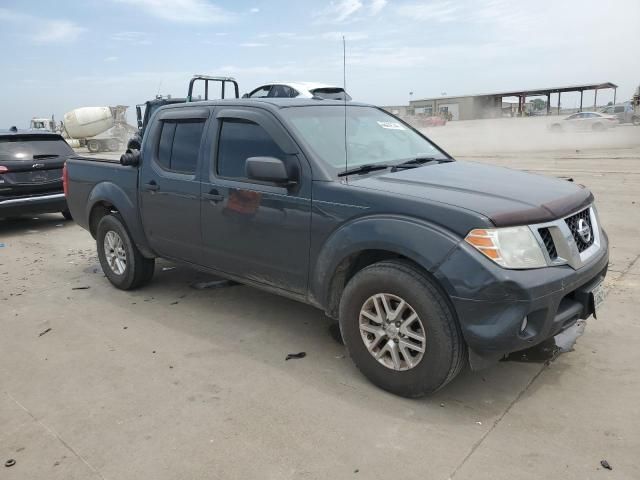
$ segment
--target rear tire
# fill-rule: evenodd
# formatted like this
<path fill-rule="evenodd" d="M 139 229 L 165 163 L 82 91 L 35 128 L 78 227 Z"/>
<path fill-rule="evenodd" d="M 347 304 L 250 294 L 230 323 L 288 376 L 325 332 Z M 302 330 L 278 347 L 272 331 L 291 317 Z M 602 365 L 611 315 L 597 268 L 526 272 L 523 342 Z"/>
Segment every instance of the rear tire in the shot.
<path fill-rule="evenodd" d="M 604 130 L 605 128 L 603 124 L 601 123 L 596 123 L 592 126 L 592 130 L 594 131 L 598 131 L 599 132 Z"/>
<path fill-rule="evenodd" d="M 632 121 L 633 125 L 638 126 L 640 126 L 640 116 L 634 116 L 632 119 Z"/>
<path fill-rule="evenodd" d="M 559 133 L 563 131 L 563 129 L 561 125 L 559 124 L 553 124 L 551 127 L 551 131 L 557 133 Z"/>
<path fill-rule="evenodd" d="M 87 147 L 90 153 L 99 153 L 101 149 L 100 146 L 100 142 L 94 140 L 90 140 L 92 141 L 87 142 Z"/>
<path fill-rule="evenodd" d="M 445 295 L 427 275 L 411 263 L 397 260 L 378 262 L 365 268 L 356 274 L 348 283 L 341 298 L 339 319 L 341 332 L 348 351 L 359 370 L 373 383 L 383 389 L 404 397 L 419 397 L 435 392 L 453 379 L 465 365 L 466 347 L 452 307 Z M 393 311 L 391 315 L 385 315 L 391 322 L 372 320 L 372 316 L 383 317 L 387 311 Z"/>
<path fill-rule="evenodd" d="M 103 217 L 98 224 L 96 237 L 98 256 L 103 271 L 111 283 L 117 288 L 124 290 L 131 290 L 142 286 L 150 281 L 153 276 L 155 264 L 155 260 L 144 257 L 133 242 L 121 218 L 117 215 L 111 214 Z"/>

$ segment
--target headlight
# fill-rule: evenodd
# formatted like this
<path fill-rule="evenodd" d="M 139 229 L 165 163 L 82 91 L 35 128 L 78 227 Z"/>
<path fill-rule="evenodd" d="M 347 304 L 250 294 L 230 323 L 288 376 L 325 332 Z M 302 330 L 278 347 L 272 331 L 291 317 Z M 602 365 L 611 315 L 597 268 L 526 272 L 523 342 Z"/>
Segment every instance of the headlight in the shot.
<path fill-rule="evenodd" d="M 474 229 L 466 236 L 465 241 L 499 265 L 505 268 L 516 269 L 538 268 L 548 266 L 543 253 L 531 230 L 525 226 L 491 229 Z"/>

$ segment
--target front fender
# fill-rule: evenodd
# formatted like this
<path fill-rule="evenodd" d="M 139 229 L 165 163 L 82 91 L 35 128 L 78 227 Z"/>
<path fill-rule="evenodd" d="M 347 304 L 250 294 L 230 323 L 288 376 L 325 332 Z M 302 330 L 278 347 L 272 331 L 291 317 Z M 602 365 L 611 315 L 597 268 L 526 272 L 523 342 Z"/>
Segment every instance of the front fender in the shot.
<path fill-rule="evenodd" d="M 87 207 L 85 218 L 89 219 L 92 211 L 96 204 L 103 202 L 112 205 L 118 212 L 124 221 L 126 227 L 130 234 L 132 239 L 143 255 L 150 258 L 156 256 L 148 244 L 140 218 L 137 200 L 137 191 L 129 192 L 114 183 L 108 182 L 101 182 L 94 187 L 89 196 L 87 203 Z"/>
<path fill-rule="evenodd" d="M 330 303 L 331 281 L 340 264 L 350 256 L 366 250 L 383 250 L 407 257 L 429 272 L 433 272 L 461 240 L 454 233 L 434 224 L 409 217 L 384 215 L 375 215 L 356 219 L 342 226 L 331 234 L 320 251 L 312 271 L 310 282 L 309 300 L 322 308 L 326 309 Z"/>

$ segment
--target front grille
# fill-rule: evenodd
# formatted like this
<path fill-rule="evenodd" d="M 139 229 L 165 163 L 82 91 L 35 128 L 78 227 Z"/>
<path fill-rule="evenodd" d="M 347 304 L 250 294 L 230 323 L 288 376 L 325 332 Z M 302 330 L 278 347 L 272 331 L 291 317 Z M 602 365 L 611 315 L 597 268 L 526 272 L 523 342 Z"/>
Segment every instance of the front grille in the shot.
<path fill-rule="evenodd" d="M 547 252 L 551 260 L 555 260 L 558 256 L 555 244 L 549 229 L 550 228 L 540 228 L 538 231 L 544 243 Z"/>
<path fill-rule="evenodd" d="M 578 249 L 580 253 L 589 248 L 594 242 L 595 236 L 593 230 L 589 208 L 588 208 L 580 212 L 565 219 L 565 221 L 571 232 Z M 588 234 L 585 239 L 580 232 L 581 225 L 582 227 L 583 233 L 588 231 Z"/>

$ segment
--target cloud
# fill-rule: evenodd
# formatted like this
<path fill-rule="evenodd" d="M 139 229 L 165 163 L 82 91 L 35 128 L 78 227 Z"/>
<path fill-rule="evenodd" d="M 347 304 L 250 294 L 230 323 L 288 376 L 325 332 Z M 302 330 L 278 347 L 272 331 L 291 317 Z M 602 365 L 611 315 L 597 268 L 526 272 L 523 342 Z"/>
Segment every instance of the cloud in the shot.
<path fill-rule="evenodd" d="M 111 39 L 120 42 L 127 43 L 133 45 L 151 45 L 152 43 L 150 36 L 146 32 L 132 31 L 125 31 L 121 32 L 117 32 L 111 35 Z"/>
<path fill-rule="evenodd" d="M 321 23 L 341 23 L 346 21 L 356 13 L 362 9 L 364 5 L 361 0 L 342 0 L 338 1 L 331 1 L 327 7 L 315 13 L 317 20 Z"/>
<path fill-rule="evenodd" d="M 260 11 L 260 9 L 256 7 L 250 9 L 250 13 L 259 13 Z"/>
<path fill-rule="evenodd" d="M 105 62 L 116 62 L 119 58 L 120 57 L 114 56 L 109 56 L 104 59 Z"/>
<path fill-rule="evenodd" d="M 388 4 L 387 0 L 372 0 L 369 5 L 369 13 L 374 16 L 381 12 L 383 8 Z"/>
<path fill-rule="evenodd" d="M 265 47 L 269 46 L 269 44 L 256 42 L 247 42 L 239 44 L 240 47 L 253 48 L 258 48 Z"/>
<path fill-rule="evenodd" d="M 449 22 L 455 20 L 456 16 L 455 14 L 459 11 L 459 6 L 450 1 L 436 1 L 438 2 L 426 3 L 414 3 L 399 5 L 396 10 L 399 15 L 410 18 L 415 21 L 420 21 L 433 20 L 439 22 Z"/>
<path fill-rule="evenodd" d="M 177 23 L 196 24 L 222 23 L 232 21 L 236 15 L 206 0 L 173 0 L 169 2 L 162 0 L 113 0 L 119 3 L 130 5 L 143 9 L 149 14 L 161 19 Z"/>
<path fill-rule="evenodd" d="M 27 30 L 30 41 L 38 45 L 54 44 L 59 43 L 70 43 L 76 40 L 86 29 L 69 20 L 57 19 L 45 19 L 3 8 L 0 8 L 0 21 L 5 21 L 16 25 L 24 35 Z"/>

